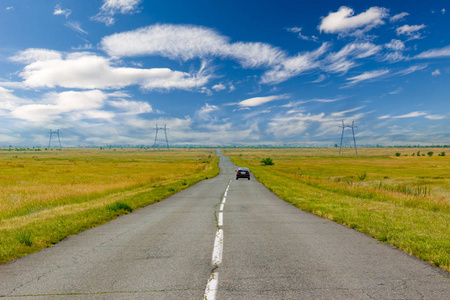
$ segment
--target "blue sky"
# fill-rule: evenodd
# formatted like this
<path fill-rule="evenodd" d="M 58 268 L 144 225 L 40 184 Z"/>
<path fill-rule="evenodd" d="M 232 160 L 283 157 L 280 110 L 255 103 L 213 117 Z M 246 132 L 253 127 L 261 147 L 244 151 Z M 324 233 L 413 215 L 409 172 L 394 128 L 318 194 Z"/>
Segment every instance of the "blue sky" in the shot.
<path fill-rule="evenodd" d="M 152 145 L 155 135 L 153 127 L 167 125 L 170 144 L 184 145 L 194 144 L 213 145 L 277 145 L 326 146 L 340 143 L 341 123 L 357 125 L 356 134 L 358 144 L 401 145 L 450 144 L 450 8 L 447 1 L 357 1 L 247 1 L 175 0 L 155 1 L 133 0 L 83 0 L 71 1 L 1 0 L 0 8 L 0 146 L 45 146 L 48 142 L 48 130 L 60 130 L 64 146 L 121 145 Z M 352 141 L 349 131 L 343 144 L 349 145 Z"/>

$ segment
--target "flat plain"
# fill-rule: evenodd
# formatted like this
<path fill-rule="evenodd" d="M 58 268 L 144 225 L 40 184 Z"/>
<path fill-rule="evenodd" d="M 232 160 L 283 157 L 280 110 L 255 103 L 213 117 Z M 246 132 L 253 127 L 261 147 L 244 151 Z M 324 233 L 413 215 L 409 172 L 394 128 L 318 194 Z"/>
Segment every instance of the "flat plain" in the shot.
<path fill-rule="evenodd" d="M 39 151 L 32 149 L 21 151 L 2 149 L 0 153 L 0 264 L 50 246 L 71 235 L 104 223 L 118 216 L 159 201 L 206 178 L 211 178 L 218 174 L 218 159 L 212 150 L 199 150 L 177 149 L 155 151 L 151 150 L 119 148 L 105 149 L 66 148 L 61 150 Z"/>
<path fill-rule="evenodd" d="M 232 161 L 237 165 L 250 168 L 259 181 L 281 198 L 304 210 L 325 218 L 345 225 L 374 237 L 383 242 L 391 244 L 408 253 L 448 271 L 450 267 L 450 157 L 441 155 L 447 148 L 359 148 L 357 157 L 353 150 L 345 148 L 341 156 L 338 148 L 307 149 L 225 149 L 224 154 L 231 157 Z M 263 165 L 260 160 L 268 157 L 273 160 L 274 165 Z M 431 157 L 427 152 L 433 152 Z"/>

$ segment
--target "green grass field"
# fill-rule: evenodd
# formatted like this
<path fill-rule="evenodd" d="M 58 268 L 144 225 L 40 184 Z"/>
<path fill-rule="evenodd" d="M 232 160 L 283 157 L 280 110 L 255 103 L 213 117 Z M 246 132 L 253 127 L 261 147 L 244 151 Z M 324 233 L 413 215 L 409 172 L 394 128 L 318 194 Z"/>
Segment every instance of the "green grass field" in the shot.
<path fill-rule="evenodd" d="M 50 246 L 71 235 L 104 223 L 118 216 L 159 201 L 206 178 L 214 177 L 219 173 L 218 160 L 213 150 L 199 150 L 173 149 L 169 151 L 159 151 L 136 149 L 64 149 L 60 151 L 10 151 L 4 148 L 0 153 L 0 264 Z"/>
<path fill-rule="evenodd" d="M 345 225 L 370 235 L 383 242 L 389 243 L 407 252 L 450 272 L 450 156 L 436 156 L 447 149 L 376 148 L 360 149 L 356 157 L 351 149 L 345 149 L 342 156 L 338 155 L 338 149 L 327 149 L 225 149 L 224 154 L 230 156 L 235 164 L 249 168 L 262 183 L 283 199 L 304 210 Z M 274 165 L 262 165 L 261 160 L 268 157 L 272 158 Z M 430 151 L 434 152 L 433 156 L 424 155 Z M 420 156 L 416 155 L 421 150 Z"/>

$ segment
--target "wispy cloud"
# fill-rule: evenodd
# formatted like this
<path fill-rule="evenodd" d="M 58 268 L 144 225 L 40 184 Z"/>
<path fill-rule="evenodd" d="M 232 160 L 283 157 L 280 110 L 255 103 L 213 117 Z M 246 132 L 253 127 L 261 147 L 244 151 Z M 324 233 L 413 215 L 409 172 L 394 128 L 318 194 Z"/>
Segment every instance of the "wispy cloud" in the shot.
<path fill-rule="evenodd" d="M 211 105 L 207 103 L 205 103 L 205 104 L 201 109 L 196 112 L 196 115 L 200 120 L 207 121 L 215 120 L 215 118 L 211 117 L 211 114 L 214 112 L 219 110 L 219 107 L 214 105 Z"/>
<path fill-rule="evenodd" d="M 441 58 L 450 57 L 450 46 L 446 46 L 446 47 L 439 49 L 433 49 L 423 52 L 413 58 L 417 59 L 436 58 Z"/>
<path fill-rule="evenodd" d="M 428 67 L 428 65 L 416 65 L 409 67 L 405 69 L 401 70 L 394 74 L 399 75 L 401 75 L 402 76 L 410 74 L 415 72 L 418 71 L 422 70 Z"/>
<path fill-rule="evenodd" d="M 399 94 L 404 90 L 402 89 L 404 88 L 400 87 L 395 90 L 391 92 L 388 93 L 391 95 L 395 95 Z"/>
<path fill-rule="evenodd" d="M 377 26 L 385 24 L 383 20 L 388 16 L 388 9 L 377 7 L 372 7 L 365 11 L 357 15 L 354 15 L 354 10 L 345 6 L 341 6 L 337 12 L 330 12 L 328 16 L 322 18 L 322 21 L 318 28 L 321 32 L 330 33 L 337 33 L 341 35 L 361 35 Z"/>
<path fill-rule="evenodd" d="M 330 103 L 342 100 L 345 98 L 326 99 L 319 99 L 315 98 L 315 99 L 306 100 L 292 101 L 287 104 L 281 106 L 281 107 L 288 108 L 299 107 L 297 106 L 301 105 L 312 102 L 321 103 Z"/>
<path fill-rule="evenodd" d="M 61 4 L 57 4 L 55 7 L 53 14 L 54 15 L 64 15 L 67 19 L 69 16 L 72 12 L 70 9 L 63 9 L 61 6 Z"/>
<path fill-rule="evenodd" d="M 357 111 L 362 109 L 366 106 L 361 106 L 359 107 L 358 107 L 351 109 L 339 112 L 337 112 L 331 113 L 331 116 L 334 117 L 338 117 L 340 118 L 344 116 L 349 113 Z"/>
<path fill-rule="evenodd" d="M 75 31 L 79 33 L 86 34 L 88 34 L 88 32 L 87 32 L 81 28 L 81 26 L 80 22 L 76 21 L 67 21 L 65 25 Z"/>
<path fill-rule="evenodd" d="M 396 30 L 397 35 L 407 35 L 409 36 L 418 31 L 426 27 L 427 26 L 423 24 L 421 25 L 404 25 L 400 27 L 399 26 Z"/>
<path fill-rule="evenodd" d="M 326 71 L 334 73 L 346 73 L 352 68 L 358 65 L 355 60 L 369 57 L 375 55 L 381 51 L 382 47 L 369 42 L 362 43 L 358 42 L 354 42 L 346 45 L 339 51 L 335 53 L 331 53 L 327 55 L 325 62 L 323 67 Z"/>
<path fill-rule="evenodd" d="M 236 104 L 242 107 L 254 107 L 259 106 L 272 101 L 284 99 L 288 99 L 290 96 L 286 94 L 282 95 L 278 95 L 262 97 L 256 97 L 243 100 Z"/>
<path fill-rule="evenodd" d="M 275 65 L 284 59 L 287 54 L 278 48 L 265 43 L 245 42 L 241 42 L 231 43 L 228 38 L 211 29 L 199 26 L 184 25 L 158 24 L 131 31 L 116 34 L 103 38 L 101 44 L 103 49 L 111 56 L 124 57 L 136 56 L 157 55 L 173 59 L 186 61 L 195 58 L 208 59 L 206 58 L 217 57 L 230 58 L 236 60 L 245 68 L 251 68 Z"/>
<path fill-rule="evenodd" d="M 425 112 L 417 111 L 402 115 L 395 116 L 387 115 L 385 115 L 377 118 L 380 119 L 398 119 L 409 118 L 413 118 L 418 117 L 425 116 L 429 115 Z"/>
<path fill-rule="evenodd" d="M 381 77 L 391 72 L 388 70 L 374 70 L 376 71 L 372 71 L 364 72 L 364 73 L 357 76 L 352 77 L 346 79 L 349 81 L 346 86 L 352 86 L 364 81 L 373 80 Z"/>
<path fill-rule="evenodd" d="M 397 14 L 391 17 L 390 20 L 391 23 L 394 23 L 404 19 L 405 17 L 409 15 L 410 14 L 406 12 L 402 12 L 402 13 Z"/>
<path fill-rule="evenodd" d="M 327 79 L 327 76 L 323 74 L 320 74 L 318 78 L 315 80 L 310 83 L 320 83 Z"/>
<path fill-rule="evenodd" d="M 143 0 L 103 0 L 103 4 L 100 9 L 99 13 L 92 18 L 95 20 L 104 23 L 108 26 L 114 25 L 115 21 L 114 15 L 118 14 L 131 14 L 135 13 L 139 11 L 139 5 Z"/>
<path fill-rule="evenodd" d="M 321 66 L 319 59 L 329 48 L 329 44 L 325 43 L 320 47 L 312 52 L 308 52 L 301 54 L 299 54 L 293 57 L 286 58 L 280 62 L 270 70 L 264 73 L 261 79 L 261 82 L 267 84 L 276 84 L 282 82 L 306 72 L 313 70 Z"/>
<path fill-rule="evenodd" d="M 448 115 L 428 115 L 424 117 L 431 120 L 441 120 L 447 118 Z"/>
<path fill-rule="evenodd" d="M 11 61 L 19 62 L 23 63 L 28 64 L 35 62 L 41 61 L 58 60 L 62 59 L 62 55 L 60 52 L 52 50 L 47 49 L 33 48 L 29 48 L 29 49 L 22 51 L 19 52 L 15 55 L 11 57 L 10 58 Z"/>
<path fill-rule="evenodd" d="M 298 27 L 294 27 L 290 28 L 286 28 L 287 31 L 294 33 L 296 33 L 300 39 L 307 41 L 311 41 L 318 42 L 318 40 L 319 40 L 317 36 L 307 36 L 302 34 L 302 28 Z"/>

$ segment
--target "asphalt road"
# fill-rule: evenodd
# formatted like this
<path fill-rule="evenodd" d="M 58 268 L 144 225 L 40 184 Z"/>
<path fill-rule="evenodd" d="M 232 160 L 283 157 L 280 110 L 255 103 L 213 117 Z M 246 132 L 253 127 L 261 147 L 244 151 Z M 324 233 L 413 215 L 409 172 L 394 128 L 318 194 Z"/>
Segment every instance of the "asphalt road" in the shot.
<path fill-rule="evenodd" d="M 199 183 L 156 204 L 144 208 L 93 229 L 69 238 L 52 247 L 7 264 L 0 266 L 0 297 L 18 299 L 204 299 L 284 299 L 450 299 L 450 274 L 353 230 L 302 211 L 279 199 L 254 179 L 234 179 L 234 166 L 227 157 L 220 157 L 221 172 L 219 176 Z"/>

